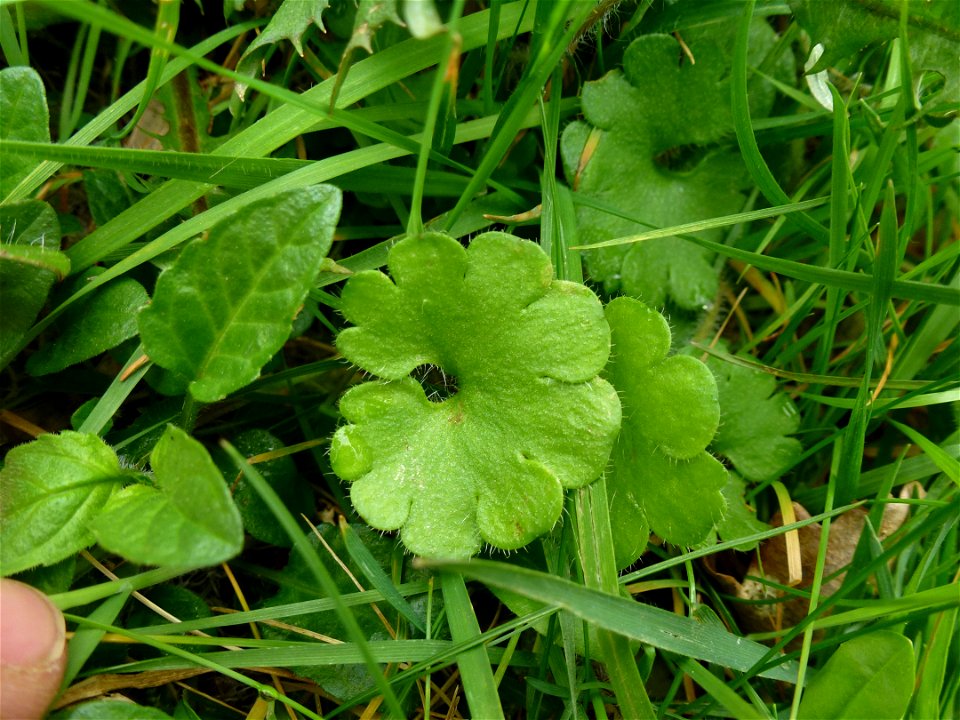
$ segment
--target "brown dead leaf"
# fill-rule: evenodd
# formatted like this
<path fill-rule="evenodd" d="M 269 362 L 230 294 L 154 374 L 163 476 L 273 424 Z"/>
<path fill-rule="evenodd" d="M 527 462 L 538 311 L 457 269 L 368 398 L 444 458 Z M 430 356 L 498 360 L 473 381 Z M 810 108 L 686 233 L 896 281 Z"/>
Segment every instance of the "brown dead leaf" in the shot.
<path fill-rule="evenodd" d="M 785 593 L 769 583 L 784 586 L 789 585 L 788 556 L 784 535 L 762 542 L 746 570 L 736 553 L 720 553 L 703 559 L 708 571 L 727 592 L 744 601 L 733 605 L 744 632 L 776 632 L 798 624 L 808 614 L 809 602 L 806 598 L 784 599 Z M 829 597 L 840 588 L 864 528 L 867 510 L 856 507 L 831 521 L 820 598 Z M 803 580 L 796 587 L 807 590 L 812 583 L 823 529 L 818 522 L 799 528 L 799 549 Z M 909 505 L 893 503 L 886 505 L 878 535 L 882 541 L 902 526 L 909 513 Z M 916 482 L 902 487 L 899 498 L 903 499 L 924 491 Z M 792 503 L 798 522 L 811 516 L 802 505 Z M 782 517 L 778 512 L 769 522 L 774 527 L 783 525 Z"/>

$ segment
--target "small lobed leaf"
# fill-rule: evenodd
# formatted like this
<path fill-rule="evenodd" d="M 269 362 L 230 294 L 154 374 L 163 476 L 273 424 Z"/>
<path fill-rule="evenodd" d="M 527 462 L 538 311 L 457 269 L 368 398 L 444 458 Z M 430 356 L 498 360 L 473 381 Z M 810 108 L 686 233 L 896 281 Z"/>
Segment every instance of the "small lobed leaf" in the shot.
<path fill-rule="evenodd" d="M 754 510 L 744 502 L 745 484 L 743 479 L 733 472 L 727 472 L 727 481 L 723 488 L 722 493 L 726 503 L 726 511 L 722 519 L 717 525 L 717 533 L 722 541 L 726 542 L 770 529 L 769 525 L 758 520 Z M 754 549 L 759 545 L 759 541 L 753 541 L 736 546 L 736 550 L 746 552 Z"/>
<path fill-rule="evenodd" d="M 0 472 L 0 525 L 3 541 L 0 545 L 0 571 L 6 576 L 39 565 L 51 565 L 94 543 L 94 536 L 87 527 L 121 485 L 124 475 L 114 451 L 96 435 L 68 431 L 57 435 L 43 435 L 34 441 L 14 448 L 7 454 L 4 467 Z"/>
<path fill-rule="evenodd" d="M 151 464 L 156 480 L 156 487 L 143 484 L 130 485 L 113 496 L 92 524 L 92 530 L 103 547 L 137 563 L 188 568 L 214 565 L 239 554 L 243 543 L 242 521 L 221 474 L 202 445 L 180 429 L 169 425 L 151 455 Z"/>
<path fill-rule="evenodd" d="M 798 716 L 801 720 L 813 720 L 821 718 L 870 718 L 874 720 L 898 720 L 903 717 L 909 705 L 914 685 L 914 651 L 911 641 L 902 635 L 891 631 L 881 630 L 844 642 L 816 675 L 806 689 L 799 707 Z"/>
<path fill-rule="evenodd" d="M 797 439 L 787 436 L 797 431 L 801 419 L 792 400 L 785 394 L 777 391 L 776 379 L 770 375 L 739 366 L 714 360 L 708 363 L 716 378 L 721 412 L 720 426 L 711 446 L 714 451 L 730 460 L 742 476 L 753 482 L 763 482 L 778 478 L 797 462 L 802 451 L 802 445 Z"/>
<path fill-rule="evenodd" d="M 39 74 L 29 66 L 15 66 L 0 70 L 0 119 L 0 140 L 14 140 L 50 143 L 49 116 L 44 86 Z M 28 175 L 36 164 L 33 159 L 5 152 L 0 167 L 0 200 L 7 198 L 21 180 Z"/>
<path fill-rule="evenodd" d="M 263 365 L 278 351 L 289 336 L 295 314 L 305 298 L 330 247 L 341 204 L 340 190 L 331 186 L 317 185 L 289 191 L 250 205 L 212 228 L 207 238 L 195 240 L 185 248 L 173 266 L 159 276 L 152 303 L 138 315 L 139 329 L 147 353 L 159 366 L 188 378 L 191 395 L 201 402 L 214 402 L 255 379 Z"/>
<path fill-rule="evenodd" d="M 582 94 L 583 120 L 568 124 L 561 138 L 561 153 L 565 172 L 574 191 L 645 221 L 643 226 L 581 203 L 577 210 L 580 243 L 591 244 L 638 233 L 653 227 L 664 227 L 727 214 L 742 204 L 743 165 L 737 155 L 714 146 L 733 132 L 728 77 L 736 23 L 726 22 L 684 30 L 683 41 L 697 62 L 689 62 L 676 38 L 668 35 L 644 35 L 634 40 L 624 54 L 623 67 L 594 82 L 585 83 Z M 584 252 L 588 271 L 609 292 L 621 291 L 656 307 L 670 301 L 683 309 L 696 310 L 713 301 L 717 291 L 717 277 L 710 253 L 679 238 L 664 238 Z M 776 40 L 772 29 L 759 19 L 751 29 L 751 62 L 757 65 Z M 751 103 L 755 116 L 768 113 L 775 94 L 768 84 L 751 87 Z M 671 167 L 679 162 L 674 155 L 693 153 L 692 167 Z M 705 239 L 720 240 L 717 231 L 703 232 Z M 777 73 L 789 71 L 782 62 Z"/>
<path fill-rule="evenodd" d="M 607 305 L 606 314 L 612 333 L 613 350 L 606 374 L 620 395 L 623 406 L 623 425 L 613 453 L 613 466 L 607 481 L 617 566 L 626 567 L 642 553 L 650 529 L 669 543 L 688 546 L 704 541 L 724 514 L 725 502 L 721 491 L 726 481 L 726 469 L 705 450 L 717 429 L 720 415 L 716 384 L 706 366 L 689 356 L 668 356 L 671 340 L 669 326 L 661 314 L 637 300 L 621 296 Z"/>
<path fill-rule="evenodd" d="M 436 557 L 466 557 L 476 552 L 484 542 L 503 549 L 519 548 L 552 527 L 561 513 L 563 489 L 585 485 L 601 474 L 620 421 L 620 404 L 611 385 L 598 377 L 609 355 L 609 332 L 599 300 L 586 286 L 553 279 L 549 259 L 537 245 L 504 233 L 486 233 L 475 238 L 467 250 L 449 236 L 431 233 L 404 238 L 389 251 L 389 276 L 369 270 L 350 278 L 342 294 L 342 312 L 355 326 L 340 333 L 336 344 L 346 358 L 384 380 L 359 385 L 342 396 L 340 410 L 347 423 L 337 431 L 330 451 L 334 472 L 351 483 L 351 499 L 363 519 L 380 530 L 400 530 L 404 544 L 415 554 Z M 437 367 L 444 376 L 455 378 L 456 393 L 433 402 L 409 373 L 423 364 Z"/>
<path fill-rule="evenodd" d="M 44 346 L 27 361 L 27 370 L 35 376 L 57 372 L 67 367 L 105 352 L 137 334 L 136 313 L 149 302 L 149 297 L 141 284 L 131 278 L 121 278 L 103 286 L 70 307 L 56 324 L 61 331 L 55 339 Z"/>

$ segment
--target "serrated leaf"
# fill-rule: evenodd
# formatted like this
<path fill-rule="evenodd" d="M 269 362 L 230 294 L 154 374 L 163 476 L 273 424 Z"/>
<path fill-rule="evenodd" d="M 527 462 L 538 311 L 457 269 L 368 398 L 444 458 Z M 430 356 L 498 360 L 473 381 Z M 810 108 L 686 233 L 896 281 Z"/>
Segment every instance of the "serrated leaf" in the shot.
<path fill-rule="evenodd" d="M 290 547 L 292 542 L 261 497 L 241 473 L 239 479 L 232 483 L 234 501 L 238 508 L 246 531 L 258 540 L 282 547 Z M 256 467 L 270 486 L 274 489 L 293 514 L 312 514 L 314 502 L 309 484 L 299 475 L 291 457 L 285 456 L 257 463 Z M 260 429 L 252 429 L 239 434 L 231 443 L 247 458 L 284 448 L 283 442 L 267 431 Z M 226 478 L 231 479 L 237 476 L 236 466 L 223 451 L 214 455 Z"/>
<path fill-rule="evenodd" d="M 899 36 L 901 4 L 895 0 L 879 0 L 869 3 L 851 0 L 838 0 L 828 3 L 809 0 L 790 0 L 789 5 L 798 22 L 809 34 L 813 43 L 824 46 L 817 62 L 808 69 L 809 74 L 817 73 L 875 43 L 891 40 Z M 923 71 L 934 71 L 943 76 L 945 83 L 941 96 L 945 102 L 955 104 L 960 98 L 960 67 L 958 61 L 957 45 L 960 40 L 960 6 L 952 0 L 926 0 L 925 2 L 907 4 L 907 22 L 910 56 L 915 83 L 919 83 Z"/>
<path fill-rule="evenodd" d="M 0 370 L 9 363 L 20 346 L 21 341 L 45 303 L 49 292 L 54 283 L 67 275 L 70 267 L 70 260 L 57 249 L 47 249 L 42 246 L 18 244 L 14 245 L 0 244 L 0 345 Z"/>
<path fill-rule="evenodd" d="M 689 63 L 676 39 L 668 35 L 645 35 L 636 39 L 624 53 L 623 70 L 612 71 L 598 81 L 583 84 L 582 107 L 585 120 L 569 124 L 562 135 L 561 152 L 566 174 L 574 191 L 635 216 L 654 227 L 666 227 L 722 215 L 742 205 L 743 166 L 737 154 L 710 148 L 733 132 L 729 80 L 735 23 L 727 22 L 684 30 L 683 39 L 697 63 Z M 683 309 L 698 310 L 713 301 L 717 291 L 717 277 L 708 252 L 681 239 L 669 237 L 584 252 L 588 273 L 611 293 L 619 290 L 656 307 L 670 300 Z M 579 242 L 585 245 L 643 232 L 649 228 L 582 204 L 578 208 Z M 760 19 L 753 26 L 750 43 L 752 62 L 758 63 L 774 43 L 774 32 Z M 769 85 L 759 84 L 750 91 L 755 116 L 767 114 L 774 98 Z M 692 168 L 671 167 L 674 155 L 692 151 L 695 161 Z M 715 241 L 721 239 L 717 231 L 707 231 L 701 236 Z"/>
<path fill-rule="evenodd" d="M 246 49 L 237 64 L 237 72 L 250 77 L 256 76 L 268 46 L 285 39 L 291 42 L 299 55 L 303 57 L 302 36 L 313 24 L 325 31 L 322 15 L 329 5 L 329 0 L 284 0 L 267 25 L 259 35 Z M 235 89 L 239 99 L 243 100 L 247 86 L 237 82 Z"/>
<path fill-rule="evenodd" d="M 668 356 L 671 340 L 670 329 L 663 315 L 635 299 L 620 297 L 608 304 L 606 310 L 614 349 L 606 373 L 620 395 L 623 406 L 623 426 L 614 449 L 612 469 L 607 479 L 611 521 L 618 567 L 625 567 L 639 555 L 646 543 L 648 528 L 670 543 L 687 546 L 703 541 L 721 518 L 726 504 L 720 491 L 726 482 L 726 469 L 705 450 L 717 429 L 720 412 L 715 381 L 706 366 L 689 356 Z"/>
<path fill-rule="evenodd" d="M 905 636 L 889 631 L 881 630 L 849 640 L 841 645 L 806 688 L 799 708 L 798 717 L 802 720 L 813 720 L 821 718 L 870 718 L 874 720 L 898 720 L 904 716 L 911 699 L 914 683 L 914 653 L 912 643 Z"/>
<path fill-rule="evenodd" d="M 56 250 L 60 248 L 61 230 L 59 220 L 54 210 L 48 203 L 37 200 L 29 200 L 0 206 L 0 243 L 9 244 L 32 245 Z"/>
<path fill-rule="evenodd" d="M 0 569 L 5 576 L 40 564 L 50 565 L 70 556 L 95 542 L 87 526 L 121 484 L 123 475 L 115 452 L 95 435 L 65 431 L 58 435 L 43 435 L 34 441 L 14 448 L 7 454 L 4 467 L 0 472 L 0 524 L 3 540 L 0 544 Z"/>
<path fill-rule="evenodd" d="M 778 478 L 797 461 L 802 451 L 802 445 L 797 439 L 786 436 L 797 431 L 800 419 L 795 406 L 787 395 L 778 391 L 776 380 L 773 376 L 735 365 L 714 360 L 708 364 L 716 379 L 721 411 L 720 426 L 711 446 L 714 451 L 728 458 L 740 474 L 752 482 L 764 482 Z"/>
<path fill-rule="evenodd" d="M 256 379 L 262 366 L 280 349 L 289 335 L 295 315 L 309 290 L 330 247 L 341 204 L 340 190 L 331 186 L 317 185 L 290 191 L 250 205 L 212 228 L 207 238 L 195 240 L 184 249 L 173 266 L 159 276 L 152 303 L 138 316 L 141 339 L 149 356 L 157 365 L 189 378 L 189 392 L 200 402 L 214 402 Z"/>
<path fill-rule="evenodd" d="M 354 50 L 359 47 L 363 48 L 369 53 L 373 53 L 372 39 L 376 32 L 388 21 L 403 26 L 403 22 L 397 13 L 397 5 L 396 0 L 359 0 L 354 20 L 353 30 L 343 52 L 338 68 L 337 79 L 331 97 L 331 108 L 335 105 L 339 90 L 348 74 Z"/>
<path fill-rule="evenodd" d="M 742 478 L 733 472 L 728 472 L 726 483 L 721 491 L 726 504 L 726 511 L 721 521 L 717 523 L 716 530 L 722 541 L 726 542 L 770 529 L 769 525 L 758 520 L 753 509 L 747 506 L 744 500 L 745 484 Z M 759 544 L 759 540 L 738 545 L 734 549 L 741 552 L 745 552 L 755 549 Z"/>
<path fill-rule="evenodd" d="M 39 74 L 30 67 L 16 66 L 0 70 L 0 140 L 18 140 L 50 143 L 49 116 L 44 86 Z M 5 199 L 16 186 L 34 167 L 36 161 L 11 153 L 5 153 L 0 168 L 0 200 Z"/>
<path fill-rule="evenodd" d="M 561 515 L 563 489 L 586 485 L 601 474 L 620 421 L 620 405 L 611 385 L 597 376 L 609 354 L 609 333 L 598 298 L 583 285 L 553 279 L 549 259 L 537 245 L 503 233 L 486 233 L 475 238 L 467 251 L 449 236 L 431 233 L 404 238 L 390 249 L 388 264 L 392 279 L 376 271 L 360 272 L 348 281 L 342 295 L 342 312 L 356 327 L 341 332 L 336 345 L 347 359 L 384 380 L 355 386 L 342 397 L 340 410 L 348 424 L 337 430 L 331 449 L 333 471 L 352 484 L 351 499 L 365 521 L 382 530 L 400 529 L 405 546 L 417 555 L 461 558 L 475 553 L 483 541 L 500 548 L 519 548 L 551 528 Z M 409 373 L 424 364 L 456 379 L 456 394 L 433 402 Z"/>
<path fill-rule="evenodd" d="M 42 375 L 57 372 L 67 367 L 105 352 L 137 334 L 136 313 L 149 302 L 149 297 L 140 283 L 130 278 L 121 278 L 103 286 L 70 307 L 58 321 L 56 326 L 62 330 L 53 341 L 45 345 L 27 361 L 27 370 L 34 375 Z"/>
<path fill-rule="evenodd" d="M 151 463 L 157 487 L 140 484 L 130 485 L 114 495 L 91 526 L 98 542 L 107 549 L 137 563 L 188 568 L 209 566 L 225 561 L 240 552 L 243 542 L 242 522 L 222 476 L 203 446 L 183 431 L 170 425 L 151 454 Z"/>

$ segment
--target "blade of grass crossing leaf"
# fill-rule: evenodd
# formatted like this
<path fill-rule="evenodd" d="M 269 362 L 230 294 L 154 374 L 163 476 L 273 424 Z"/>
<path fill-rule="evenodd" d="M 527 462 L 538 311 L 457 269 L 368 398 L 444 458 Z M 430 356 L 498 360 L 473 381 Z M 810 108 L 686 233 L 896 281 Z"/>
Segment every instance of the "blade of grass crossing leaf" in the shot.
<path fill-rule="evenodd" d="M 491 662 L 485 647 L 481 645 L 459 655 L 457 660 L 463 682 L 464 691 L 473 717 L 494 720 L 504 717 L 491 667 Z M 442 588 L 448 623 L 452 639 L 456 643 L 468 641 L 480 635 L 480 629 L 462 575 L 454 571 L 442 573 Z"/>
<path fill-rule="evenodd" d="M 620 593 L 613 548 L 614 544 L 610 522 L 605 480 L 602 476 L 586 487 L 578 489 L 574 495 L 577 525 L 577 546 L 586 587 L 613 595 Z M 624 716 L 641 720 L 657 718 L 657 714 L 649 700 L 628 639 L 607 628 L 595 627 L 594 632 L 600 655 L 614 689 L 620 709 Z"/>
<path fill-rule="evenodd" d="M 696 236 L 671 231 L 670 234 L 698 245 L 720 255 L 737 259 L 761 269 L 774 272 L 799 280 L 830 286 L 835 286 L 848 291 L 868 292 L 872 286 L 872 278 L 865 274 L 810 265 L 749 251 L 715 242 Z M 952 286 L 938 286 L 927 283 L 905 280 L 894 280 L 892 297 L 948 304 L 954 306 L 960 305 L 960 289 Z M 582 196 L 577 198 L 578 203 L 587 204 L 633 222 L 647 224 L 629 214 L 593 201 L 587 203 Z M 638 237 L 648 239 L 652 233 L 640 236 L 631 236 L 629 242 L 636 242 Z M 822 204 L 822 198 L 808 202 Z M 657 237 L 666 231 L 657 229 Z M 598 247 L 598 244 L 576 248 Z"/>
<path fill-rule="evenodd" d="M 712 229 L 721 228 L 768 218 L 780 218 L 788 214 L 822 206 L 828 201 L 829 197 L 820 197 L 788 204 L 737 213 L 683 224 L 665 228 L 659 228 L 634 235 L 616 238 L 610 240 L 576 247 L 576 249 L 592 249 L 616 246 L 660 238 L 685 235 Z M 607 212 L 627 220 L 652 227 L 629 214 L 625 213 L 585 196 L 577 196 L 575 202 Z"/>
<path fill-rule="evenodd" d="M 254 689 L 262 696 L 283 703 L 314 720 L 323 720 L 320 716 L 301 704 L 289 698 L 271 686 L 260 683 L 239 672 L 218 663 L 204 656 L 189 652 L 175 645 L 157 640 L 151 637 L 130 631 L 126 629 L 72 614 L 64 613 L 67 620 L 89 628 L 130 638 L 136 642 L 155 648 L 163 653 L 181 658 L 194 666 L 205 667 Z"/>
<path fill-rule="evenodd" d="M 138 346 L 84 421 L 78 429 L 79 432 L 101 434 L 104 428 L 149 369 L 152 363 L 139 362 L 145 357 L 142 344 Z"/>
<path fill-rule="evenodd" d="M 850 174 L 849 161 L 849 128 L 846 104 L 833 85 L 828 85 L 833 98 L 834 115 L 830 207 L 829 248 L 828 267 L 839 269 L 847 249 L 846 235 L 847 221 L 847 203 Z M 824 328 L 814 360 L 814 373 L 826 373 L 834 345 L 835 334 L 839 321 L 838 317 L 842 302 L 842 297 L 837 287 L 828 287 L 826 293 L 826 306 L 823 319 Z"/>
<path fill-rule="evenodd" d="M 406 600 L 398 591 L 392 581 L 383 570 L 370 551 L 346 520 L 342 518 L 339 526 L 346 548 L 350 556 L 370 583 L 381 592 L 389 604 L 415 627 L 422 632 L 426 632 L 424 625 Z"/>
<path fill-rule="evenodd" d="M 721 680 L 711 673 L 697 662 L 684 657 L 678 664 L 681 668 L 715 700 L 726 708 L 737 720 L 766 720 L 772 716 L 768 713 L 763 713 L 758 708 L 744 700 L 734 691 Z"/>
<path fill-rule="evenodd" d="M 747 55 L 749 35 L 755 0 L 748 0 L 743 6 L 743 18 L 739 27 L 734 51 L 731 81 L 731 101 L 736 135 L 745 164 L 753 180 L 770 203 L 776 205 L 784 205 L 790 202 L 789 198 L 780 187 L 761 154 L 753 131 L 748 98 L 748 62 Z M 820 224 L 804 213 L 791 216 L 792 221 L 801 229 L 820 241 L 827 241 L 828 233 Z"/>
<path fill-rule="evenodd" d="M 354 615 L 343 602 L 337 585 L 287 508 L 276 492 L 233 446 L 222 440 L 221 445 L 249 483 L 259 494 L 293 542 L 295 550 L 299 552 L 325 594 L 334 601 L 335 611 L 352 641 L 356 644 L 367 667 L 391 714 L 399 718 L 404 716 L 400 704 L 372 654 L 367 640 Z"/>
<path fill-rule="evenodd" d="M 960 485 L 960 461 L 950 455 L 942 448 L 915 429 L 888 418 L 887 421 L 920 447 L 944 474 L 953 482 Z"/>
<path fill-rule="evenodd" d="M 77 630 L 67 647 L 68 652 L 66 668 L 61 687 L 65 688 L 69 686 L 98 646 L 105 634 L 104 630 L 88 627 Z M 87 619 L 106 624 L 112 624 L 120 613 L 129 597 L 131 590 L 127 589 L 105 600 L 89 614 Z"/>
<path fill-rule="evenodd" d="M 703 625 L 689 618 L 681 617 L 664 610 L 581 586 L 566 580 L 528 569 L 490 561 L 475 560 L 468 562 L 430 562 L 424 564 L 458 572 L 488 584 L 506 588 L 553 606 L 568 610 L 587 621 L 605 629 L 677 654 L 719 664 L 746 672 L 757 662 L 770 656 L 766 647 L 711 626 Z M 789 660 L 763 671 L 761 675 L 794 683 L 796 679 L 796 665 Z"/>

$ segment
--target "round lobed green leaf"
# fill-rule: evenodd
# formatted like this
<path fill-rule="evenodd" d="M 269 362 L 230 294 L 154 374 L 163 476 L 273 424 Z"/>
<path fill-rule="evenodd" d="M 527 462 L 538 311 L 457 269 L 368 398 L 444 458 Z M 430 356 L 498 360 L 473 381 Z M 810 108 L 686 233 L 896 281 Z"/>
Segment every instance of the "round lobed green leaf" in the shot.
<path fill-rule="evenodd" d="M 475 238 L 467 250 L 449 236 L 432 233 L 405 238 L 391 249 L 388 264 L 391 277 L 372 271 L 359 273 L 347 283 L 342 296 L 342 313 L 356 326 L 342 331 L 336 345 L 347 359 L 384 380 L 356 386 L 342 397 L 340 408 L 347 423 L 337 431 L 330 451 L 333 470 L 352 484 L 351 499 L 366 522 L 381 530 L 400 529 L 403 542 L 414 553 L 430 557 L 466 557 L 478 551 L 483 541 L 501 549 L 519 548 L 550 529 L 561 515 L 564 488 L 585 486 L 602 473 L 620 422 L 620 404 L 612 385 L 597 377 L 609 356 L 610 336 L 598 298 L 585 286 L 553 279 L 550 261 L 537 245 L 504 233 L 487 233 Z M 422 365 L 434 365 L 456 388 L 448 398 L 433 401 L 409 374 Z"/>
<path fill-rule="evenodd" d="M 742 206 L 746 175 L 739 154 L 724 149 L 718 144 L 734 133 L 728 77 L 736 23 L 729 20 L 683 31 L 683 46 L 670 34 L 650 34 L 637 37 L 624 52 L 622 67 L 583 85 L 582 104 L 584 120 L 571 122 L 562 133 L 561 152 L 565 173 L 576 192 L 637 219 L 638 223 L 584 203 L 577 206 L 578 240 L 585 245 L 641 233 L 653 227 L 666 227 L 727 214 Z M 687 310 L 697 310 L 714 301 L 718 285 L 711 253 L 678 237 L 668 237 L 586 251 L 584 256 L 590 276 L 611 293 L 621 291 L 658 308 L 668 302 Z M 751 25 L 750 66 L 758 66 L 776 42 L 775 33 L 759 18 Z M 752 116 L 765 116 L 773 105 L 774 86 L 758 79 L 750 86 Z M 774 76 L 787 77 L 792 71 L 788 55 L 783 54 L 774 69 Z M 721 240 L 717 229 L 700 233 L 706 239 Z M 683 52 L 691 52 L 696 62 L 690 62 Z"/>
<path fill-rule="evenodd" d="M 643 552 L 650 529 L 671 544 L 690 546 L 703 541 L 722 517 L 726 505 L 721 491 L 726 481 L 726 469 L 705 450 L 718 428 L 720 413 L 716 384 L 709 368 L 695 359 L 683 356 L 668 356 L 671 340 L 670 329 L 662 314 L 634 299 L 621 296 L 607 305 L 606 314 L 612 333 L 613 353 L 606 374 L 619 393 L 623 403 L 624 423 L 613 454 L 613 469 L 607 479 L 617 564 L 623 568 Z"/>

